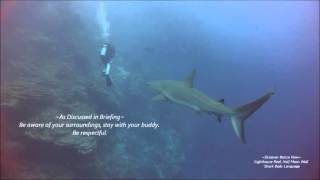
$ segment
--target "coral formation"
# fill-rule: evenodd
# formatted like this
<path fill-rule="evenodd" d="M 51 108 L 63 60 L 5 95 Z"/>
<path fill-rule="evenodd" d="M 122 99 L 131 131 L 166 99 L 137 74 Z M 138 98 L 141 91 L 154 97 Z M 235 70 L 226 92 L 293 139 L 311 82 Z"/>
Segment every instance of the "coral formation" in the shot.
<path fill-rule="evenodd" d="M 18 178 L 47 179 L 51 177 L 60 178 L 94 177 L 105 178 L 125 177 L 138 178 L 148 177 L 153 178 L 164 178 L 173 177 L 179 173 L 181 163 L 185 160 L 175 129 L 161 128 L 153 132 L 146 130 L 137 131 L 113 130 L 111 134 L 105 137 L 85 136 L 71 136 L 71 130 L 66 128 L 60 129 L 27 129 L 17 128 L 19 122 L 45 122 L 54 121 L 56 116 L 61 113 L 120 113 L 128 117 L 128 121 L 153 117 L 149 111 L 150 102 L 144 89 L 146 78 L 128 63 L 125 63 L 120 52 L 113 61 L 116 67 L 112 73 L 112 77 L 116 83 L 113 89 L 106 90 L 104 80 L 100 73 L 98 54 L 94 54 L 100 42 L 95 39 L 94 35 L 88 36 L 96 27 L 89 29 L 71 9 L 68 3 L 52 3 L 51 10 L 47 10 L 47 4 L 38 2 L 21 2 L 15 11 L 22 11 L 11 16 L 2 29 L 1 44 L 1 112 L 6 111 L 6 116 L 1 116 L 1 130 L 7 129 L 5 149 L 9 153 L 7 157 L 18 157 L 22 163 L 11 165 L 11 160 L 7 159 L 4 169 L 8 170 L 0 177 L 9 178 Z M 10 147 L 10 144 L 16 144 L 19 148 Z M 62 166 L 66 161 L 72 165 Z M 131 105 L 135 101 L 135 108 Z"/>

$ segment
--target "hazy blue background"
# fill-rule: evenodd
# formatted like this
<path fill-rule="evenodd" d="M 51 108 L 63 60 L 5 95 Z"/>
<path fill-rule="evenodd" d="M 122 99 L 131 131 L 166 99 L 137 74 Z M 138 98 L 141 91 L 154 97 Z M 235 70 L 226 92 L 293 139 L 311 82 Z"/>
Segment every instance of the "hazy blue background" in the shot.
<path fill-rule="evenodd" d="M 74 0 L 73 7 L 91 33 L 86 38 L 100 38 L 105 33 L 95 27 L 107 26 L 108 41 L 116 46 L 117 58 L 123 60 L 114 63 L 114 68 L 126 65 L 128 71 L 142 75 L 142 79 L 130 83 L 137 83 L 137 87 L 145 96 L 128 99 L 125 111 L 138 112 L 150 112 L 158 120 L 162 128 L 170 127 L 175 129 L 177 137 L 183 142 L 182 149 L 186 159 L 178 178 L 206 178 L 225 179 L 232 178 L 297 179 L 318 177 L 319 159 L 319 2 L 313 1 L 302 2 L 298 1 L 265 1 L 261 2 L 251 1 L 237 1 L 169 2 L 165 1 L 137 2 L 104 2 L 105 12 L 97 21 L 97 13 L 99 9 L 99 1 L 82 2 Z M 198 68 L 194 86 L 214 99 L 225 98 L 225 105 L 235 108 L 257 98 L 276 87 L 274 96 L 260 109 L 247 120 L 245 126 L 247 144 L 241 144 L 233 131 L 229 118 L 224 118 L 222 123 L 218 123 L 215 118 L 205 115 L 198 115 L 190 109 L 166 102 L 156 102 L 150 107 L 146 107 L 146 101 L 150 101 L 152 94 L 145 84 L 150 80 L 163 79 L 183 79 L 194 68 Z M 264 155 L 296 155 L 311 162 L 300 169 L 265 169 L 252 163 Z M 92 44 L 92 49 L 87 49 L 90 63 L 86 60 L 82 61 L 92 65 L 90 73 L 83 73 L 84 78 L 88 79 L 89 75 L 101 73 L 101 65 L 98 58 L 100 45 Z M 146 131 L 146 136 L 157 131 Z M 120 87 L 115 80 L 115 89 Z M 66 48 L 66 53 L 72 50 Z M 140 117 L 145 120 L 150 117 Z M 168 169 L 173 166 L 168 163 Z M 50 10 L 50 2 L 47 9 Z M 79 42 L 80 45 L 87 42 Z"/>
<path fill-rule="evenodd" d="M 198 178 L 305 178 L 315 177 L 318 168 L 319 134 L 319 60 L 319 32 L 318 2 L 283 1 L 279 2 L 268 1 L 260 2 L 251 1 L 235 2 L 107 2 L 107 8 L 111 41 L 116 44 L 118 51 L 126 53 L 126 60 L 136 62 L 140 70 L 148 73 L 150 79 L 180 79 L 195 66 L 198 71 L 194 86 L 210 96 L 217 98 L 225 98 L 226 104 L 232 107 L 236 107 L 261 95 L 276 85 L 276 95 L 247 121 L 246 125 L 247 145 L 240 144 L 233 132 L 229 120 L 225 119 L 220 125 L 209 116 L 198 116 L 189 109 L 177 108 L 171 104 L 162 105 L 172 107 L 171 111 L 178 111 L 176 122 L 182 124 L 181 132 L 185 138 L 187 157 L 187 161 L 184 167 L 184 176 Z M 254 159 L 258 159 L 264 155 L 296 155 L 310 160 L 311 164 L 305 166 L 298 170 L 287 169 L 275 170 L 258 167 L 252 163 Z M 153 49 L 152 53 L 142 53 L 137 49 L 141 47 L 149 47 Z M 163 113 L 167 113 L 171 109 L 166 109 Z"/>

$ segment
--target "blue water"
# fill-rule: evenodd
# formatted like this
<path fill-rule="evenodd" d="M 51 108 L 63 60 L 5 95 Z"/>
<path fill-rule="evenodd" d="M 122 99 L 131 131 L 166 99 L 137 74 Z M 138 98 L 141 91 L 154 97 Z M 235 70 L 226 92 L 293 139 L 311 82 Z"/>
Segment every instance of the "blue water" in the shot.
<path fill-rule="evenodd" d="M 247 140 L 247 144 L 240 144 L 233 131 L 228 119 L 224 119 L 223 123 L 219 124 L 211 117 L 203 115 L 197 115 L 189 109 L 179 108 L 171 104 L 167 104 L 179 114 L 176 119 L 182 126 L 181 131 L 186 147 L 186 162 L 183 169 L 183 177 L 204 178 L 315 178 L 319 167 L 319 127 L 319 16 L 318 2 L 283 1 L 279 2 L 267 1 L 262 2 L 248 1 L 241 2 L 154 2 L 108 3 L 111 39 L 117 44 L 119 49 L 126 49 L 130 51 L 127 57 L 128 61 L 139 61 L 142 70 L 150 74 L 150 79 L 181 79 L 195 66 L 198 71 L 194 86 L 215 99 L 224 98 L 227 106 L 236 107 L 250 101 L 275 88 L 275 95 L 259 110 L 247 120 L 245 125 Z M 253 160 L 258 159 L 264 155 L 296 155 L 310 160 L 310 164 L 297 170 L 287 169 L 264 169 L 253 164 Z M 150 54 L 143 54 L 134 47 L 151 46 L 155 51 Z M 166 109 L 163 113 L 170 111 Z"/>
<path fill-rule="evenodd" d="M 60 97 L 59 101 L 52 103 L 53 108 L 60 110 L 66 107 L 59 104 L 66 101 L 64 96 L 69 97 L 68 102 L 76 104 L 73 110 L 77 108 L 90 112 L 94 110 L 98 113 L 122 113 L 127 116 L 127 121 L 156 119 L 160 124 L 160 130 L 140 130 L 119 133 L 114 136 L 109 136 L 99 145 L 96 159 L 101 160 L 100 164 L 90 159 L 90 168 L 100 172 L 104 178 L 135 176 L 133 178 L 146 177 L 225 179 L 307 179 L 319 177 L 319 2 L 315 1 L 230 1 L 226 2 L 218 1 L 176 1 L 126 2 L 110 1 L 102 3 L 105 9 L 101 10 L 101 2 L 90 1 L 86 2 L 75 1 L 70 3 L 78 16 L 50 13 L 56 2 L 49 2 L 46 10 L 42 5 L 18 9 L 21 13 L 14 14 L 10 17 L 18 22 L 5 21 L 10 26 L 5 31 L 10 35 L 4 41 L 10 51 L 6 54 L 7 77 L 11 75 L 13 80 L 23 75 L 26 79 L 43 74 L 51 81 L 43 85 L 55 90 L 52 97 Z M 162 79 L 181 80 L 194 68 L 198 69 L 193 86 L 215 100 L 224 98 L 226 106 L 235 108 L 247 103 L 274 89 L 275 95 L 245 122 L 246 144 L 242 144 L 236 136 L 227 117 L 220 123 L 212 116 L 205 114 L 199 114 L 188 108 L 170 102 L 150 102 L 153 94 L 146 85 L 148 81 Z M 112 69 L 123 68 L 130 73 L 128 77 L 114 76 L 114 87 L 111 91 L 119 91 L 115 98 L 121 101 L 123 109 L 119 109 L 111 103 L 106 102 L 108 98 L 112 99 L 108 89 L 104 92 L 104 80 L 100 75 L 102 69 L 99 58 L 99 49 L 102 42 L 101 37 L 115 46 L 117 54 L 112 65 Z M 299 169 L 265 169 L 253 163 L 264 155 L 277 156 L 284 155 L 300 156 L 310 162 Z M 36 43 L 27 52 L 28 57 L 51 57 L 38 63 L 26 58 L 24 66 L 20 66 L 19 57 L 13 47 L 20 44 L 14 31 L 36 37 L 21 42 L 26 45 L 29 40 Z M 184 160 L 175 164 L 173 157 L 184 156 Z M 25 21 L 29 18 L 48 23 L 46 27 L 36 21 Z M 52 155 L 45 154 L 39 158 L 41 163 L 48 163 L 44 157 Z M 86 174 L 81 168 L 71 168 L 70 172 L 76 171 Z M 49 86 L 53 82 L 71 88 Z M 73 59 L 68 62 L 59 63 L 60 59 Z M 61 5 L 59 12 L 68 12 Z M 28 76 L 22 72 L 36 71 Z M 46 43 L 57 47 L 45 48 Z M 15 73 L 10 68 L 22 71 Z M 31 49 L 35 47 L 39 48 L 39 52 Z M 53 68 L 47 72 L 42 68 Z M 179 171 L 171 170 L 179 166 Z M 49 78 L 51 74 L 60 75 Z M 49 22 L 54 23 L 52 30 Z M 52 18 L 47 21 L 45 15 Z"/>

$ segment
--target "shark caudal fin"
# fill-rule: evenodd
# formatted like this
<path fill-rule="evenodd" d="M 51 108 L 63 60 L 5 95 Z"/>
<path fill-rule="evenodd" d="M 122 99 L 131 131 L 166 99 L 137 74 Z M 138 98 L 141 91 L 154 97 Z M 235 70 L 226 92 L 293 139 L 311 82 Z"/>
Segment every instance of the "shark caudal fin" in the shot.
<path fill-rule="evenodd" d="M 252 114 L 264 104 L 274 93 L 275 92 L 268 92 L 263 96 L 255 100 L 254 101 L 239 107 L 235 109 L 235 112 L 232 116 L 231 114 L 231 122 L 234 130 L 236 134 L 242 143 L 245 143 L 244 125 L 244 121 Z"/>

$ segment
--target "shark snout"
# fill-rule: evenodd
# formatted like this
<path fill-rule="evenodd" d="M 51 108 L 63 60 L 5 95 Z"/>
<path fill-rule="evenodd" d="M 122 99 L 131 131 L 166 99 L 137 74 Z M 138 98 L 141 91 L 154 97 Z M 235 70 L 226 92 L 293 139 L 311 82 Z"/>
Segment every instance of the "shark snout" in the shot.
<path fill-rule="evenodd" d="M 152 82 L 148 82 L 147 84 L 149 88 L 153 88 L 153 84 L 155 83 Z"/>
<path fill-rule="evenodd" d="M 151 81 L 149 82 L 147 82 L 148 87 L 149 86 L 152 86 L 153 82 Z"/>
<path fill-rule="evenodd" d="M 150 89 L 155 92 L 159 92 L 160 90 L 159 83 L 158 83 L 155 81 L 151 81 L 147 83 Z"/>
<path fill-rule="evenodd" d="M 151 81 L 146 84 L 148 85 L 150 89 L 155 89 L 156 85 L 155 86 L 155 82 Z"/>

